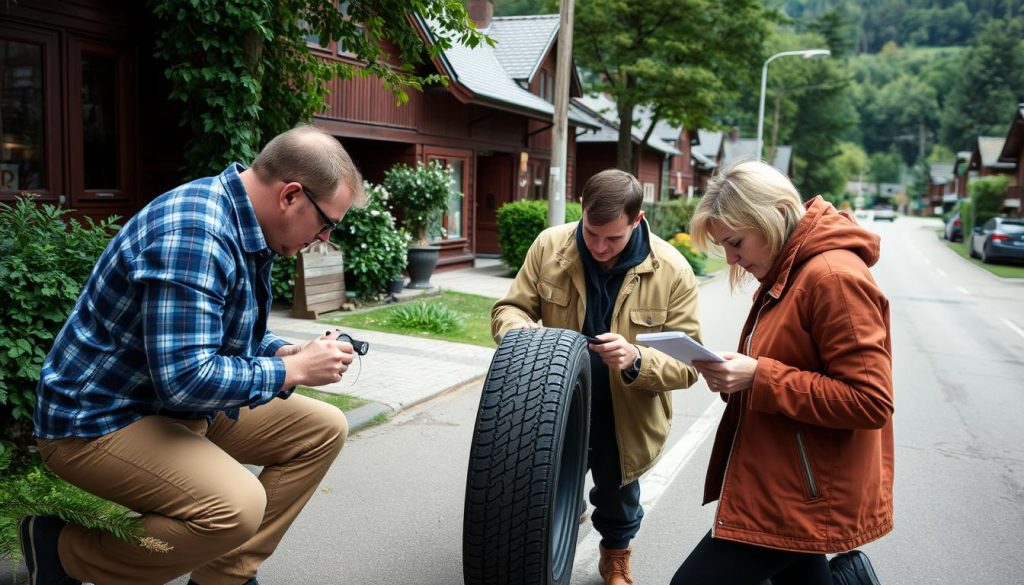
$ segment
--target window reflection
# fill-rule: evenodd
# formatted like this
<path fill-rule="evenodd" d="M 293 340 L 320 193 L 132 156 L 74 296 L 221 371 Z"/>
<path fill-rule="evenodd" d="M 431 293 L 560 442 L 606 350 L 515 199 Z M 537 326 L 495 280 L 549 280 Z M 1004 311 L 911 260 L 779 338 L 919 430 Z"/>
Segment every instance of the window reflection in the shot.
<path fill-rule="evenodd" d="M 45 189 L 44 176 L 44 166 L 43 71 L 42 64 L 43 50 L 42 46 L 13 41 L 0 40 L 0 141 L 0 190 L 22 190 Z"/>
<path fill-rule="evenodd" d="M 116 58 L 84 53 L 82 57 L 82 85 L 81 89 L 84 159 L 84 186 L 86 190 L 119 188 L 117 106 L 118 75 Z"/>

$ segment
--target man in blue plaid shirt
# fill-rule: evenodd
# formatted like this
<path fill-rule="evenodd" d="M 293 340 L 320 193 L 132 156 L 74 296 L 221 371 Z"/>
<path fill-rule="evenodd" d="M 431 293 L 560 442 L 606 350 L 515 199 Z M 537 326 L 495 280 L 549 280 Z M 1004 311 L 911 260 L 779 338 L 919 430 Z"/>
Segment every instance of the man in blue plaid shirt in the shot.
<path fill-rule="evenodd" d="M 124 225 L 102 255 L 42 368 L 35 414 L 35 431 L 42 458 L 57 475 L 88 491 L 141 513 L 145 534 L 167 545 L 162 553 L 51 517 L 27 517 L 18 527 L 32 583 L 162 584 L 191 571 L 191 583 L 202 585 L 256 584 L 255 575 L 310 497 L 346 441 L 348 423 L 337 408 L 290 392 L 296 384 L 315 386 L 339 381 L 354 357 L 351 345 L 326 336 L 295 346 L 267 331 L 271 265 L 275 255 L 292 256 L 317 239 L 326 240 L 351 205 L 362 199 L 362 177 L 336 138 L 310 126 L 299 126 L 272 139 L 248 169 L 234 163 L 217 176 L 192 181 L 158 197 Z M 257 479 L 242 462 L 264 467 Z"/>

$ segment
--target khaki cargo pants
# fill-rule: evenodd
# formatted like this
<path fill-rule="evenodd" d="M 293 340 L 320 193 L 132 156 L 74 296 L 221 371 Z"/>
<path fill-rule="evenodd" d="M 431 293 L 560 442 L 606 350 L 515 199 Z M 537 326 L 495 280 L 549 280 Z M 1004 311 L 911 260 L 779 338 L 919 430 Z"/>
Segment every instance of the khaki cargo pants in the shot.
<path fill-rule="evenodd" d="M 347 419 L 336 407 L 294 393 L 287 400 L 277 399 L 253 409 L 243 408 L 236 422 L 220 413 L 209 426 L 205 420 L 187 421 L 158 416 L 147 417 L 108 435 L 90 441 L 77 438 L 38 441 L 43 459 L 58 476 L 87 491 L 141 513 L 145 533 L 174 547 L 168 553 L 154 552 L 118 539 L 106 532 L 69 525 L 61 534 L 58 545 L 61 562 L 70 577 L 99 585 L 161 585 L 191 571 L 193 580 L 202 585 L 237 585 L 255 576 L 260 564 L 270 556 L 339 453 L 347 437 Z M 258 478 L 241 464 L 264 466 Z"/>

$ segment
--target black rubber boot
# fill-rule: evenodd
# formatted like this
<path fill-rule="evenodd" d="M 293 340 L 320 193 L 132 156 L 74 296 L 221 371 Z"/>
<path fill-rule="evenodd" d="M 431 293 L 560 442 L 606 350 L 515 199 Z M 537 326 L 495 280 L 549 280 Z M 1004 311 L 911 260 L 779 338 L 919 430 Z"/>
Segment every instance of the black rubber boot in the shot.
<path fill-rule="evenodd" d="M 837 555 L 829 561 L 829 565 L 834 585 L 881 585 L 866 554 L 858 550 L 848 552 Z"/>

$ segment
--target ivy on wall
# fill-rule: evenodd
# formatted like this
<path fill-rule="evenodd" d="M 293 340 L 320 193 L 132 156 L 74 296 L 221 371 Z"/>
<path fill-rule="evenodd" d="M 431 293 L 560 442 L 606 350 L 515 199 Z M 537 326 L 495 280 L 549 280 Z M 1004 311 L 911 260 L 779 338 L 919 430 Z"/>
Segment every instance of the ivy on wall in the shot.
<path fill-rule="evenodd" d="M 473 28 L 462 0 L 344 0 L 339 7 L 334 0 L 152 0 L 152 9 L 159 22 L 156 56 L 167 63 L 166 74 L 172 85 L 171 99 L 187 103 L 182 124 L 189 128 L 192 137 L 185 153 L 187 175 L 194 177 L 217 173 L 232 161 L 251 162 L 264 141 L 298 123 L 308 121 L 326 106 L 327 82 L 336 78 L 348 79 L 358 75 L 379 77 L 400 104 L 408 100 L 406 89 L 421 90 L 425 85 L 446 83 L 443 77 L 422 65 L 455 42 L 472 48 L 489 40 Z M 351 59 L 324 58 L 309 49 L 308 39 L 318 39 L 322 47 L 342 45 Z M 413 22 L 431 22 L 431 41 L 426 43 Z"/>

